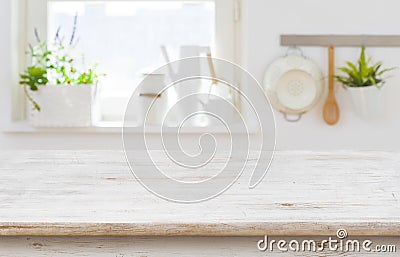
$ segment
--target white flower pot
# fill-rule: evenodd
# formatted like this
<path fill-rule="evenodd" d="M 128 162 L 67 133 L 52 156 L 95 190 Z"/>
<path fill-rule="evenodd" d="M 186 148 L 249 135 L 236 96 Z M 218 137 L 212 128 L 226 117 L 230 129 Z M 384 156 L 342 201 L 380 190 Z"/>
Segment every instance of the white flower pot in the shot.
<path fill-rule="evenodd" d="M 370 86 L 366 87 L 347 87 L 347 89 L 350 94 L 355 112 L 357 115 L 363 118 L 371 118 L 376 117 L 380 115 L 382 111 L 381 97 L 381 93 L 382 89 L 379 89 L 375 86 Z"/>
<path fill-rule="evenodd" d="M 33 110 L 31 104 L 29 107 L 29 116 L 30 124 L 36 127 L 84 127 L 91 126 L 94 118 L 93 105 L 94 101 L 95 87 L 94 85 L 48 85 L 44 86 L 41 86 L 38 91 L 29 91 L 30 94 L 40 107 L 41 111 Z"/>

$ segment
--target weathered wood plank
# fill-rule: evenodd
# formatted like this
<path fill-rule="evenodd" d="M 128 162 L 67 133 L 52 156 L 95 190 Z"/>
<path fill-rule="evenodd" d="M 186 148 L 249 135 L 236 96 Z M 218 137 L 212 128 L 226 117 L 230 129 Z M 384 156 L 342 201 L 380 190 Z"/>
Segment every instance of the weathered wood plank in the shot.
<path fill-rule="evenodd" d="M 338 229 L 344 228 L 353 236 L 367 235 L 372 236 L 400 236 L 400 225 L 396 222 L 377 223 L 371 222 L 335 222 L 324 221 L 318 222 L 306 221 L 302 222 L 296 221 L 287 221 L 249 222 L 245 220 L 241 222 L 207 223 L 198 222 L 194 223 L 187 223 L 183 222 L 177 223 L 111 223 L 62 223 L 52 222 L 34 223 L 30 222 L 0 223 L 1 236 L 73 236 L 177 236 L 262 236 L 267 234 L 277 236 L 310 236 L 314 235 L 335 236 Z"/>
<path fill-rule="evenodd" d="M 111 256 L 122 257 L 169 257 L 173 256 L 186 257 L 208 257 L 212 256 L 225 257 L 271 256 L 274 257 L 312 257 L 331 256 L 354 257 L 366 256 L 369 257 L 398 257 L 398 252 L 375 253 L 362 251 L 360 252 L 338 252 L 326 250 L 319 252 L 283 252 L 276 249 L 270 253 L 269 249 L 265 252 L 257 250 L 257 242 L 263 238 L 257 237 L 169 237 L 161 237 L 0 237 L 0 256 L 14 257 L 27 256 L 32 257 L 63 256 L 86 256 L 107 257 Z M 374 242 L 373 246 L 380 245 L 400 245 L 400 238 L 388 238 L 368 238 Z M 310 240 L 311 238 L 273 238 L 277 240 L 283 239 L 288 242 L 293 239 L 302 242 L 302 240 Z M 327 238 L 312 238 L 319 241 Z"/>
<path fill-rule="evenodd" d="M 21 235 L 71 235 L 76 236 L 99 235 L 182 236 L 189 235 L 216 236 L 303 235 L 334 235 L 337 229 L 343 227 L 347 229 L 350 235 L 373 235 L 400 236 L 400 152 L 354 152 L 350 151 L 328 152 L 278 152 L 264 181 L 254 189 L 247 189 L 247 183 L 250 175 L 247 170 L 235 185 L 223 194 L 212 200 L 195 204 L 179 204 L 162 200 L 145 190 L 131 174 L 122 152 L 116 151 L 8 151 L 0 153 L 0 235 L 14 236 Z M 160 157 L 160 164 L 174 168 Z"/>

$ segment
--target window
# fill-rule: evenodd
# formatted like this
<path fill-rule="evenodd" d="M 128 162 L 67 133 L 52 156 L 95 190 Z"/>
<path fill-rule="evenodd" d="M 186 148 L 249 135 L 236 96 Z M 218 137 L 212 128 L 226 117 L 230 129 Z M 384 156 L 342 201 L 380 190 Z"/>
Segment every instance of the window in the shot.
<path fill-rule="evenodd" d="M 59 27 L 61 34 L 67 36 L 71 35 L 75 15 L 78 15 L 76 35 L 79 41 L 75 48 L 74 53 L 82 53 L 84 57 L 82 65 L 92 65 L 99 62 L 99 69 L 108 75 L 102 80 L 99 100 L 102 120 L 107 121 L 122 121 L 126 104 L 131 94 L 142 79 L 142 74 L 153 70 L 166 62 L 160 47 L 166 45 L 170 59 L 178 59 L 178 48 L 183 45 L 189 45 L 210 46 L 214 56 L 233 60 L 233 4 L 229 1 L 215 1 L 211 0 L 189 1 L 170 0 L 154 1 L 78 1 L 38 0 L 28 2 L 28 41 L 32 38 L 31 31 L 36 27 L 51 43 Z"/>

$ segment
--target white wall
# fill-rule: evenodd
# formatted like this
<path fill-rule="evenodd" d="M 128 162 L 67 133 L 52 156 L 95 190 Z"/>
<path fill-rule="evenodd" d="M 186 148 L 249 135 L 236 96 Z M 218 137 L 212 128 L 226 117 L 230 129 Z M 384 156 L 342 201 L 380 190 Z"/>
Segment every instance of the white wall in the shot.
<path fill-rule="evenodd" d="M 393 0 L 380 1 L 376 0 L 340 0 L 330 1 L 312 0 L 243 0 L 242 19 L 243 38 L 241 44 L 243 46 L 241 60 L 242 64 L 261 82 L 266 68 L 274 59 L 284 54 L 286 49 L 279 46 L 279 35 L 284 33 L 305 34 L 400 34 L 400 2 Z M 355 149 L 400 149 L 400 140 L 398 134 L 400 130 L 400 103 L 398 99 L 400 95 L 400 75 L 398 70 L 388 82 L 383 95 L 385 106 L 382 119 L 374 121 L 363 121 L 354 115 L 349 97 L 344 90 L 338 88 L 337 97 L 341 111 L 341 118 L 338 125 L 331 127 L 323 123 L 321 111 L 322 103 L 309 113 L 305 114 L 299 123 L 289 123 L 285 121 L 280 113 L 276 113 L 277 129 L 277 149 L 342 149 L 346 148 Z M 90 134 L 62 133 L 42 134 L 0 133 L 0 149 L 122 149 L 121 134 Z M 10 86 L 10 72 L 8 63 L 9 49 L 12 43 L 9 37 L 10 14 L 8 4 L 10 0 L 0 0 L 0 90 L 5 92 L 5 88 Z M 386 66 L 400 66 L 400 49 L 390 48 L 372 48 L 367 51 L 377 60 L 382 60 Z M 326 74 L 327 68 L 327 49 L 306 47 L 302 49 L 306 55 L 317 63 Z M 358 49 L 336 49 L 336 63 L 340 66 L 345 59 L 354 60 L 358 54 Z M 0 94 L 0 108 L 4 111 L 9 100 L 8 95 Z M 6 114 L 1 116 L 0 120 L 3 126 L 7 118 Z M 186 136 L 189 140 L 195 137 Z"/>

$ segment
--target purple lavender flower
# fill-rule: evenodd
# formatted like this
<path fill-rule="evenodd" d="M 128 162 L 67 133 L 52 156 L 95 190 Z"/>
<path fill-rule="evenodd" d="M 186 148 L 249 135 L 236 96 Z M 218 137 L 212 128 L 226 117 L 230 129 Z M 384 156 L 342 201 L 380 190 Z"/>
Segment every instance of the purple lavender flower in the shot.
<path fill-rule="evenodd" d="M 41 41 L 39 36 L 38 29 L 36 28 L 34 28 L 34 34 L 37 41 L 39 44 Z"/>
<path fill-rule="evenodd" d="M 74 21 L 72 34 L 70 39 L 70 43 L 68 44 L 72 45 L 75 37 L 77 26 L 78 13 L 77 12 L 74 18 Z"/>

